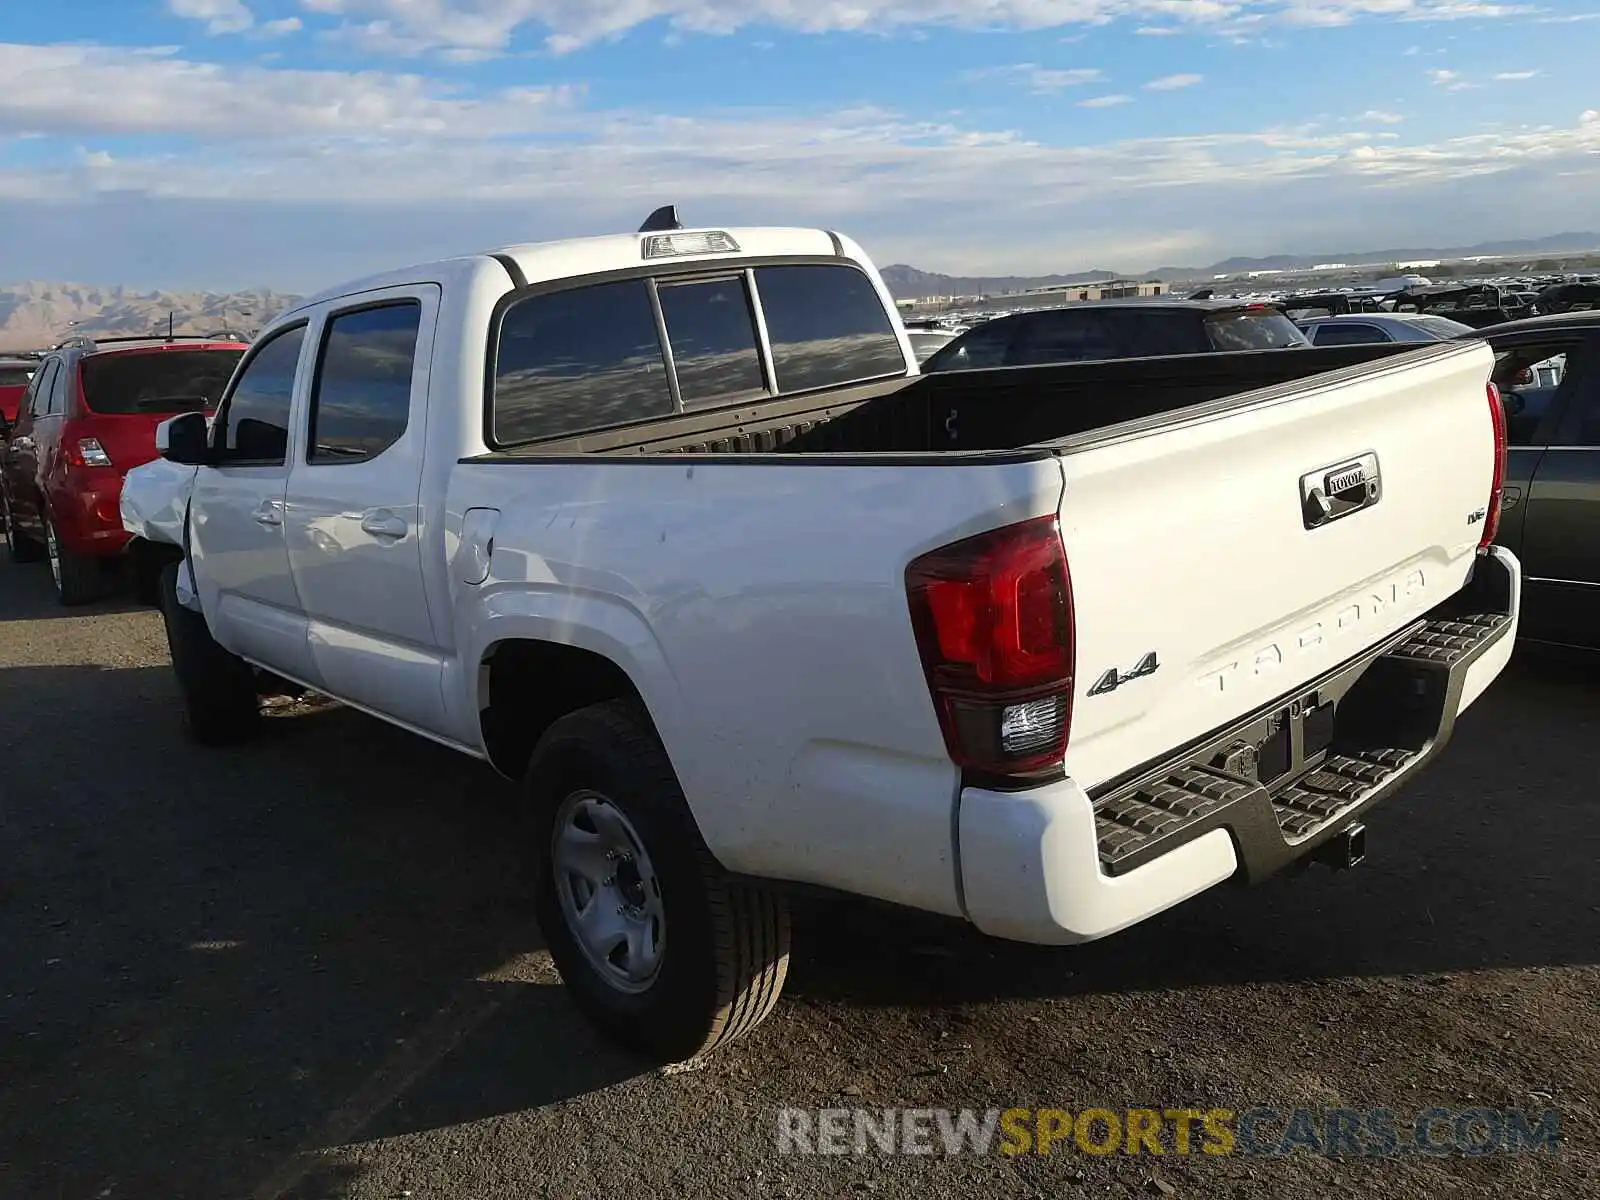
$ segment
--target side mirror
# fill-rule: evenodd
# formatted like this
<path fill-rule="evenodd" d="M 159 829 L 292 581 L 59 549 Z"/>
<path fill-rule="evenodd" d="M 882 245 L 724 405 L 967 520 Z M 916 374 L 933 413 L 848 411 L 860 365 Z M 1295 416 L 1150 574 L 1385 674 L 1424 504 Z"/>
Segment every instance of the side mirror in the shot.
<path fill-rule="evenodd" d="M 203 413 L 191 412 L 169 418 L 158 425 L 155 434 L 156 449 L 161 458 L 176 464 L 192 466 L 207 465 L 211 459 L 207 422 Z"/>
<path fill-rule="evenodd" d="M 1509 418 L 1521 415 L 1526 408 L 1526 399 L 1516 391 L 1503 391 L 1501 396 L 1506 413 Z"/>

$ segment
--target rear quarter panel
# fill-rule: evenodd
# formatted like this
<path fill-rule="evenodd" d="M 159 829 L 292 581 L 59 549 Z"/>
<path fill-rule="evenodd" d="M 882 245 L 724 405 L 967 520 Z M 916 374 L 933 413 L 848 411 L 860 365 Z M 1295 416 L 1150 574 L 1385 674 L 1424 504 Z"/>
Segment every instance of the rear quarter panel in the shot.
<path fill-rule="evenodd" d="M 480 506 L 499 508 L 490 580 L 479 588 L 453 581 L 462 661 L 457 686 L 476 689 L 478 661 L 503 638 L 552 638 L 604 652 L 629 672 L 650 710 L 708 845 L 734 871 L 812 882 L 949 914 L 959 914 L 951 828 L 959 777 L 945 752 L 911 629 L 903 576 L 909 559 L 937 545 L 1005 523 L 1054 511 L 1062 489 L 1059 462 L 1046 458 L 995 465 L 833 465 L 823 461 L 651 460 L 460 465 L 451 492 L 452 513 Z"/>

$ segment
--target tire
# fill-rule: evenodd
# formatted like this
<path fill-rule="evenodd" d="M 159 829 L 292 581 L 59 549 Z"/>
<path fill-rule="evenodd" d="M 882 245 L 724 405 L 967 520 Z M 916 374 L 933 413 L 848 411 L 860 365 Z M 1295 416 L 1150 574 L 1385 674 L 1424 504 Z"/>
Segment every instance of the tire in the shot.
<path fill-rule="evenodd" d="M 749 1033 L 773 1010 L 786 977 L 790 940 L 789 912 L 782 897 L 767 888 L 736 880 L 720 867 L 702 840 L 668 759 L 647 718 L 633 702 L 611 701 L 573 712 L 553 723 L 534 749 L 525 780 L 538 921 L 553 959 L 580 1010 L 615 1040 L 657 1061 L 681 1062 Z M 614 903 L 619 921 L 602 921 L 616 938 L 619 925 L 640 934 L 638 956 L 632 941 L 622 941 L 612 951 L 637 969 L 630 980 L 581 935 L 576 913 L 595 911 L 603 918 Z M 580 860 L 612 876 L 597 888 L 570 866 Z M 584 858 L 605 845 L 627 847 L 616 863 Z M 580 835 L 584 855 L 558 846 L 563 834 Z M 652 929 L 658 957 L 651 971 L 644 928 Z M 596 833 L 596 842 L 585 841 L 584 825 Z"/>
<path fill-rule="evenodd" d="M 50 566 L 57 599 L 61 605 L 69 607 L 81 605 L 97 598 L 104 591 L 104 579 L 99 562 L 92 557 L 75 553 L 62 546 L 51 516 L 46 508 L 43 516 L 46 537 L 45 554 Z"/>
<path fill-rule="evenodd" d="M 161 573 L 161 607 L 173 666 L 183 700 L 185 732 L 199 744 L 213 746 L 232 744 L 247 739 L 258 727 L 260 715 L 253 667 L 218 644 L 210 633 L 203 616 L 179 605 L 176 587 L 179 564 L 168 564 Z"/>
<path fill-rule="evenodd" d="M 42 544 L 27 537 L 15 526 L 9 501 L 4 502 L 4 526 L 11 560 L 20 564 L 33 563 L 45 560 L 46 550 Z"/>

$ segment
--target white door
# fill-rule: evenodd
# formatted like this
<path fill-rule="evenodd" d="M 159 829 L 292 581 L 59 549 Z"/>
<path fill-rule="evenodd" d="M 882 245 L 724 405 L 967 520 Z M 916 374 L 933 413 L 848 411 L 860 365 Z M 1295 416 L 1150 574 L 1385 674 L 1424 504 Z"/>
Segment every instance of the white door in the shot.
<path fill-rule="evenodd" d="M 325 313 L 305 409 L 303 446 L 290 473 L 286 498 L 287 544 L 295 584 L 308 620 L 310 650 L 326 688 L 339 698 L 374 709 L 421 729 L 442 734 L 447 726 L 442 695 L 443 660 L 427 606 L 421 551 L 424 515 L 419 505 L 431 358 L 439 291 L 433 284 L 364 294 L 359 302 L 337 301 Z"/>
<path fill-rule="evenodd" d="M 284 526 L 284 497 L 291 458 L 291 430 L 297 392 L 303 393 L 305 373 L 298 370 L 307 338 L 304 324 L 277 332 L 251 350 L 219 408 L 213 438 L 218 463 L 197 470 L 191 505 L 190 547 L 201 604 L 219 641 L 232 652 L 314 686 L 319 682 L 307 643 L 306 623 L 291 573 Z"/>

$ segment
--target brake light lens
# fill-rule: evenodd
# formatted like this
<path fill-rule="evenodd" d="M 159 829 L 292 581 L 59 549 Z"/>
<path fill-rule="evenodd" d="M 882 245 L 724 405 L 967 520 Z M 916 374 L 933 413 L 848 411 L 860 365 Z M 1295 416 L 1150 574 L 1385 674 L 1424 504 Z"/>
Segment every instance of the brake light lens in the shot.
<path fill-rule="evenodd" d="M 67 442 L 66 455 L 71 465 L 87 467 L 109 467 L 113 465 L 112 460 L 96 437 L 84 437 Z"/>
<path fill-rule="evenodd" d="M 1069 737 L 1075 660 L 1074 629 L 1070 576 L 1055 516 L 1015 524 L 937 549 L 914 560 L 906 570 L 906 585 L 914 632 L 948 753 L 957 766 L 999 776 L 1025 776 L 1060 764 Z"/>
<path fill-rule="evenodd" d="M 1507 419 L 1504 403 L 1496 384 L 1491 382 L 1486 385 L 1493 432 L 1493 450 L 1494 456 L 1491 491 L 1486 511 L 1480 543 L 1480 550 L 1489 547 L 1497 536 L 1500 523 L 1507 466 L 1508 442 Z"/>

